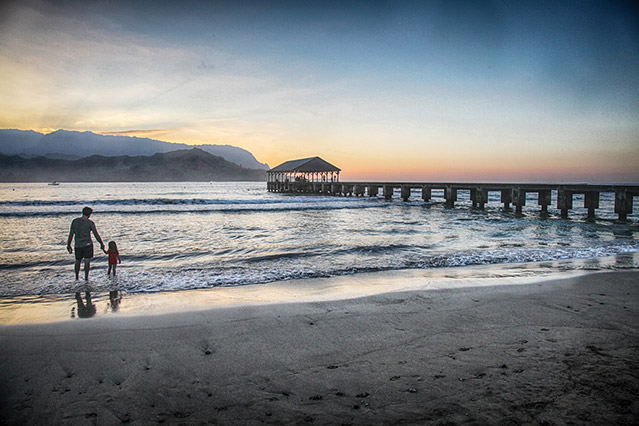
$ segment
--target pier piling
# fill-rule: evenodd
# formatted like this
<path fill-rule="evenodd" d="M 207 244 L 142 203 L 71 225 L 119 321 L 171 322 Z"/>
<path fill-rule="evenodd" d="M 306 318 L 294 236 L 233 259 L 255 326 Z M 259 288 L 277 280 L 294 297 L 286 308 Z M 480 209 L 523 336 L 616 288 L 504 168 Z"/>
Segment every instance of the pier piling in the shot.
<path fill-rule="evenodd" d="M 526 191 L 521 188 L 517 187 L 512 190 L 512 201 L 515 206 L 516 210 L 516 214 L 517 213 L 521 214 L 526 203 Z"/>
<path fill-rule="evenodd" d="M 409 197 L 410 199 L 411 192 L 411 188 L 408 186 L 402 186 L 401 189 L 401 196 L 404 202 L 408 201 Z"/>
<path fill-rule="evenodd" d="M 513 199 L 512 194 L 512 189 L 504 189 L 502 190 L 501 191 L 501 201 L 504 205 L 504 210 L 509 210 Z"/>
<path fill-rule="evenodd" d="M 384 197 L 386 200 L 390 200 L 392 197 L 394 189 L 394 187 L 389 185 L 385 185 L 383 188 L 383 193 Z"/>
<path fill-rule="evenodd" d="M 484 209 L 485 205 L 488 201 L 488 191 L 484 189 L 480 188 L 478 188 L 474 190 L 474 202 L 473 200 L 474 207 L 481 209 Z M 471 189 L 471 198 L 473 193 Z"/>
<path fill-rule="evenodd" d="M 426 202 L 431 200 L 431 188 L 424 186 L 422 188 L 422 200 Z"/>
<path fill-rule="evenodd" d="M 551 190 L 539 190 L 538 195 L 538 203 L 541 207 L 541 211 L 545 213 L 548 211 L 548 207 L 551 203 Z"/>
<path fill-rule="evenodd" d="M 354 186 L 353 184 L 348 184 L 344 183 L 343 185 L 342 183 L 342 192 L 344 196 L 353 196 Z"/>
<path fill-rule="evenodd" d="M 584 208 L 588 208 L 588 218 L 595 218 L 595 209 L 599 208 L 599 192 L 591 191 L 589 192 L 585 192 L 584 201 Z"/>
<path fill-rule="evenodd" d="M 561 213 L 561 218 L 568 218 L 568 211 L 573 208 L 573 193 L 565 189 L 561 188 L 562 189 L 558 189 L 557 206 Z"/>
<path fill-rule="evenodd" d="M 454 203 L 457 199 L 457 188 L 454 187 L 449 185 L 445 187 L 445 195 L 446 205 L 449 207 L 454 207 Z"/>
<path fill-rule="evenodd" d="M 615 211 L 619 216 L 619 220 L 627 220 L 627 214 L 632 213 L 633 203 L 633 195 L 628 193 L 627 189 L 617 189 L 615 192 Z"/>

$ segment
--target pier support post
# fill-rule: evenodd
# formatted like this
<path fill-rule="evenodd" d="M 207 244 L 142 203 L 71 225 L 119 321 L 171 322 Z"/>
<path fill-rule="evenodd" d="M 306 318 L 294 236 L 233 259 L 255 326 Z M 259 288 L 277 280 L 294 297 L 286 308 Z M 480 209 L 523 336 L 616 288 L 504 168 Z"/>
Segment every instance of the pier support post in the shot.
<path fill-rule="evenodd" d="M 362 185 L 355 185 L 354 188 L 354 195 L 359 196 L 363 196 L 364 194 L 364 186 Z"/>
<path fill-rule="evenodd" d="M 524 207 L 526 203 L 526 191 L 520 188 L 514 188 L 512 191 L 512 201 L 515 206 L 516 212 L 517 213 L 522 213 L 523 209 L 523 205 Z"/>
<path fill-rule="evenodd" d="M 505 190 L 501 190 L 501 201 L 504 205 L 504 210 L 508 210 L 510 209 L 510 205 L 512 202 L 512 190 L 508 189 L 503 189 Z"/>
<path fill-rule="evenodd" d="M 384 185 L 383 190 L 384 197 L 386 200 L 390 200 L 392 197 L 394 189 L 393 186 Z"/>
<path fill-rule="evenodd" d="M 425 202 L 430 201 L 431 197 L 431 188 L 426 187 L 422 187 L 422 200 Z"/>
<path fill-rule="evenodd" d="M 444 193 L 447 207 L 453 207 L 454 203 L 457 199 L 457 189 L 452 187 L 453 186 L 446 186 Z"/>
<path fill-rule="evenodd" d="M 599 208 L 599 192 L 586 192 L 584 195 L 584 207 L 588 209 L 588 218 L 595 218 L 595 209 Z"/>
<path fill-rule="evenodd" d="M 475 197 L 475 201 L 479 209 L 482 210 L 484 209 L 485 205 L 488 201 L 488 191 L 484 189 L 480 188 L 479 187 L 476 191 Z"/>
<path fill-rule="evenodd" d="M 352 196 L 354 188 L 354 185 L 342 184 L 342 192 L 344 196 Z"/>
<path fill-rule="evenodd" d="M 573 193 L 564 189 L 558 189 L 557 207 L 561 212 L 561 218 L 568 218 L 568 210 L 572 209 L 573 199 Z"/>
<path fill-rule="evenodd" d="M 369 185 L 368 188 L 368 196 L 372 197 L 376 197 L 378 194 L 378 186 L 373 185 Z"/>
<path fill-rule="evenodd" d="M 401 189 L 401 196 L 404 202 L 408 201 L 409 198 L 411 193 L 411 188 L 408 186 L 402 186 Z"/>
<path fill-rule="evenodd" d="M 541 211 L 545 213 L 548 211 L 548 207 L 551 203 L 551 190 L 540 190 L 538 193 L 538 203 L 541 207 Z"/>
<path fill-rule="evenodd" d="M 334 184 L 331 184 L 331 193 L 334 195 L 340 195 L 341 187 L 341 185 L 336 183 L 332 183 Z"/>
<path fill-rule="evenodd" d="M 633 196 L 629 194 L 625 189 L 617 189 L 615 192 L 615 207 L 614 212 L 618 214 L 620 220 L 627 220 L 627 213 L 632 213 L 633 205 Z"/>
<path fill-rule="evenodd" d="M 478 203 L 477 198 L 478 189 L 471 188 L 470 191 L 470 199 L 472 203 L 472 207 L 473 209 L 477 208 Z"/>

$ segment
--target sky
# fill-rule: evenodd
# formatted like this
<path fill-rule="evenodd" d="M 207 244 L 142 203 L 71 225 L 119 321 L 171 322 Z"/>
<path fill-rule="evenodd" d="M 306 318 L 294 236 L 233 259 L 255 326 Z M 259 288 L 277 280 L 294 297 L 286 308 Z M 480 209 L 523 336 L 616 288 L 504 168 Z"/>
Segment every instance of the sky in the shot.
<path fill-rule="evenodd" d="M 0 3 L 0 127 L 47 132 L 63 129 L 135 136 L 192 144 L 227 144 L 245 148 L 272 167 L 291 159 L 319 156 L 341 168 L 343 180 L 639 183 L 639 4 L 635 1 L 500 1 L 478 0 L 406 1 L 253 1 L 5 0 Z"/>

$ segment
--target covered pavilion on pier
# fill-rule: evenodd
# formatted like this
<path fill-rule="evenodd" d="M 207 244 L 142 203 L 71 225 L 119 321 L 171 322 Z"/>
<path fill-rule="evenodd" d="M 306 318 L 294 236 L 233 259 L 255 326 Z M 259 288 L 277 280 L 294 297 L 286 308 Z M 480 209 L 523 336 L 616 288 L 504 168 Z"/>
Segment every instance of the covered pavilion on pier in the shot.
<path fill-rule="evenodd" d="M 339 176 L 341 169 L 316 156 L 308 158 L 287 161 L 267 171 L 267 180 L 269 183 L 316 182 L 321 182 L 332 183 L 339 182 Z"/>

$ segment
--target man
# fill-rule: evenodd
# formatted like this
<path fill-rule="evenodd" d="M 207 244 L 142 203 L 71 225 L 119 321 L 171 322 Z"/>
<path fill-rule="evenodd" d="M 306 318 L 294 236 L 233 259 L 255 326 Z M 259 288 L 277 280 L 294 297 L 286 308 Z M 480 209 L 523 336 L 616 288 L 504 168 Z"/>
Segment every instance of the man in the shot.
<path fill-rule="evenodd" d="M 67 249 L 69 253 L 73 253 L 71 242 L 75 236 L 75 276 L 78 281 L 81 262 L 84 258 L 84 266 L 85 280 L 88 280 L 91 260 L 94 254 L 93 243 L 91 237 L 91 232 L 102 247 L 100 248 L 104 251 L 104 244 L 99 234 L 93 221 L 88 219 L 92 213 L 92 209 L 86 206 L 82 211 L 83 216 L 72 221 L 68 238 Z"/>

